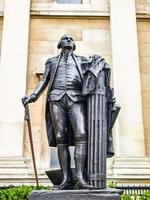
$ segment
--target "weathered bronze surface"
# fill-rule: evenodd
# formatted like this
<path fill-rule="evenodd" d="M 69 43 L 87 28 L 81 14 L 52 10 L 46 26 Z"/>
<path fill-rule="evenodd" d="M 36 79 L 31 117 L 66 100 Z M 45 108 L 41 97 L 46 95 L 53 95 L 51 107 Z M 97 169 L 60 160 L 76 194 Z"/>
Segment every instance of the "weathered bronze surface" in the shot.
<path fill-rule="evenodd" d="M 60 40 L 57 47 L 62 50 L 61 51 L 60 55 L 50 58 L 46 61 L 46 65 L 43 77 L 32 94 L 23 98 L 24 105 L 36 101 L 48 84 L 48 88 L 46 104 L 46 124 L 48 140 L 50 146 L 57 147 L 59 160 L 62 174 L 62 181 L 58 188 L 61 189 L 68 189 L 72 188 L 81 189 L 106 188 L 106 156 L 109 157 L 113 156 L 112 135 L 111 133 L 113 125 L 118 114 L 120 107 L 115 106 L 115 100 L 113 96 L 113 91 L 110 87 L 110 68 L 102 56 L 94 55 L 88 59 L 82 56 L 78 56 L 73 53 L 76 48 L 73 38 L 68 35 L 64 35 Z M 73 185 L 70 161 L 70 157 L 69 146 L 75 145 L 74 157 L 75 165 L 75 185 Z"/>

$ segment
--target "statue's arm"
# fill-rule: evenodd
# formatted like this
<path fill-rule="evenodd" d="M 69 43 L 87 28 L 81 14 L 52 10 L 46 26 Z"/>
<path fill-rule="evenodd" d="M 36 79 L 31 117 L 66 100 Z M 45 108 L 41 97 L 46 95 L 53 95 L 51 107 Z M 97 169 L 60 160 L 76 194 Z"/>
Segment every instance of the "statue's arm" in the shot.
<path fill-rule="evenodd" d="M 46 65 L 42 80 L 40 81 L 32 94 L 28 96 L 24 96 L 22 99 L 22 101 L 24 105 L 24 106 L 29 103 L 35 102 L 46 87 L 48 84 L 50 77 L 50 68 L 51 64 L 50 59 L 46 62 Z"/>
<path fill-rule="evenodd" d="M 33 93 L 38 98 L 44 90 L 48 84 L 50 77 L 50 63 L 47 63 L 45 69 L 42 80 L 39 82 Z"/>

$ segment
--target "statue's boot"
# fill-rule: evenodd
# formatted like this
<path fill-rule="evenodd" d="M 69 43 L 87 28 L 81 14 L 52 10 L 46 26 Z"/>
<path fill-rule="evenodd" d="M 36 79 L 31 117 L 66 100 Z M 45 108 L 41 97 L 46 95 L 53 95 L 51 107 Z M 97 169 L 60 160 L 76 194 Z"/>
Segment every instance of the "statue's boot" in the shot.
<path fill-rule="evenodd" d="M 61 169 L 62 173 L 62 175 L 63 179 L 61 183 L 58 187 L 58 188 L 62 190 L 63 189 L 70 189 L 72 186 L 72 179 L 70 165 L 70 155 L 69 150 L 67 145 L 61 145 L 63 144 L 59 145 L 58 146 L 58 156 Z"/>
<path fill-rule="evenodd" d="M 82 141 L 78 141 L 77 143 L 76 141 L 75 154 L 74 152 L 75 168 L 75 173 L 76 183 L 75 188 L 80 189 L 94 189 L 94 186 L 88 184 L 85 180 L 83 175 L 85 167 L 86 155 L 87 155 L 86 152 L 86 142 Z"/>
<path fill-rule="evenodd" d="M 62 182 L 58 187 L 58 189 L 63 190 L 68 189 L 72 189 L 73 187 L 71 181 L 66 180 L 68 181 L 64 180 Z"/>

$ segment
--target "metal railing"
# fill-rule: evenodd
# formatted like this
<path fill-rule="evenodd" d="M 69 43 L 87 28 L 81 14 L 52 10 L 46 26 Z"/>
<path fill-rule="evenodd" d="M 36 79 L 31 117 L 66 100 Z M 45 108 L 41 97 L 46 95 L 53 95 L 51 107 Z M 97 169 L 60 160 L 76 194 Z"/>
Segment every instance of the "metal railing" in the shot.
<path fill-rule="evenodd" d="M 134 186 L 117 186 L 117 189 L 119 189 L 123 190 L 124 194 L 131 195 L 139 195 L 139 196 L 145 193 L 146 192 L 150 192 L 150 186 L 145 186 L 147 185 L 143 186 L 139 185 L 140 186 L 136 186 L 132 185 Z"/>

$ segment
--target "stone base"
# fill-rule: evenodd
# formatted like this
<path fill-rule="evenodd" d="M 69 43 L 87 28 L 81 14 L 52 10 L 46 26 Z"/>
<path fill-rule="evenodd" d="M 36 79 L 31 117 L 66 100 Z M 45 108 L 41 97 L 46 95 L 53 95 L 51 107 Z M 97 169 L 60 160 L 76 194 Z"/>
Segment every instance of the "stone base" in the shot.
<path fill-rule="evenodd" d="M 26 163 L 28 161 L 24 159 L 26 158 L 20 157 L 0 157 L 0 187 L 7 186 L 11 185 L 16 186 L 24 184 L 31 185 L 36 185 L 35 176 L 34 172 L 33 167 L 29 168 L 28 167 Z M 53 186 L 52 185 L 42 169 L 38 169 L 38 174 L 39 182 L 40 184 L 49 185 Z"/>
<path fill-rule="evenodd" d="M 94 200 L 119 200 L 119 194 L 123 193 L 122 192 L 121 190 L 109 189 L 101 189 L 99 190 L 61 190 L 45 191 L 47 190 L 36 191 L 32 192 L 29 197 L 29 200 L 87 200 L 85 199 Z"/>
<path fill-rule="evenodd" d="M 148 184 L 150 180 L 150 158 L 142 157 L 116 157 L 115 160 L 114 164 L 112 169 L 113 171 L 112 179 L 117 181 L 120 185 L 125 184 L 139 185 L 140 184 Z"/>

